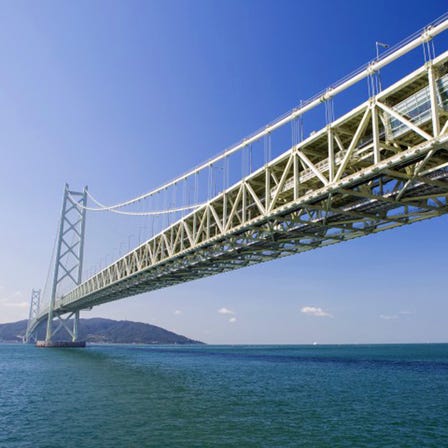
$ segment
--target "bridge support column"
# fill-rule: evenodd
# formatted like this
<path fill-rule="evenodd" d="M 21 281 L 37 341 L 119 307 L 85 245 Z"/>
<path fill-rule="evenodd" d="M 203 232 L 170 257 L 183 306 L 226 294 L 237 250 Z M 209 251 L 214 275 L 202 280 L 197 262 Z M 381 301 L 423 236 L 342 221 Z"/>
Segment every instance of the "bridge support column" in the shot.
<path fill-rule="evenodd" d="M 62 293 L 61 288 L 80 284 L 82 276 L 83 255 L 85 231 L 85 225 L 87 198 L 87 187 L 81 192 L 69 191 L 69 187 L 66 183 L 64 194 L 58 235 L 55 264 L 53 276 L 53 280 L 48 312 L 45 343 L 40 346 L 52 346 L 52 337 L 61 328 L 61 324 L 53 332 L 53 318 L 57 315 L 58 317 L 65 312 L 58 309 L 57 299 Z M 77 341 L 78 335 L 79 310 L 74 311 L 73 332 L 68 332 L 71 334 L 73 343 Z"/>
<path fill-rule="evenodd" d="M 79 318 L 79 314 L 80 314 L 79 310 L 75 312 L 73 323 L 73 327 L 72 342 L 77 342 L 78 340 L 78 336 Z"/>

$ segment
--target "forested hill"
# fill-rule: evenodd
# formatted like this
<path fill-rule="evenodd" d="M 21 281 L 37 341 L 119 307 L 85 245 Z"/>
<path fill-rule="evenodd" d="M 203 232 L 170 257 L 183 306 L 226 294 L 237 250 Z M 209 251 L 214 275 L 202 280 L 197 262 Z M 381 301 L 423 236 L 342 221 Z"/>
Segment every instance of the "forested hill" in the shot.
<path fill-rule="evenodd" d="M 195 344 L 202 343 L 164 329 L 160 327 L 149 324 L 129 321 L 118 321 L 100 318 L 93 318 L 89 319 L 80 319 L 79 326 L 79 339 L 94 343 L 132 343 L 155 344 Z M 4 342 L 21 341 L 26 331 L 27 320 L 10 323 L 0 324 L 0 342 Z M 71 339 L 66 330 L 63 327 L 54 338 L 55 341 L 67 341 Z M 38 339 L 45 339 L 45 321 L 38 329 Z"/>

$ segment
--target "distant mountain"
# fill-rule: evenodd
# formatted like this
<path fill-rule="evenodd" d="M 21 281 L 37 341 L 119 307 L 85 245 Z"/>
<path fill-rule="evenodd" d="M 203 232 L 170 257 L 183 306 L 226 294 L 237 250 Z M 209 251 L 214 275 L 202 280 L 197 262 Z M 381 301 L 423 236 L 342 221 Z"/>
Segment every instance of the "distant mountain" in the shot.
<path fill-rule="evenodd" d="M 89 319 L 80 319 L 79 326 L 79 339 L 94 343 L 132 343 L 155 344 L 201 344 L 202 342 L 196 341 L 169 331 L 154 325 L 136 322 L 126 321 L 118 321 L 100 318 L 93 318 Z M 14 342 L 21 341 L 26 331 L 27 320 L 10 323 L 0 324 L 0 342 Z M 55 341 L 68 341 L 72 339 L 63 327 L 54 338 Z M 45 338 L 45 321 L 38 328 L 37 333 L 39 341 Z"/>

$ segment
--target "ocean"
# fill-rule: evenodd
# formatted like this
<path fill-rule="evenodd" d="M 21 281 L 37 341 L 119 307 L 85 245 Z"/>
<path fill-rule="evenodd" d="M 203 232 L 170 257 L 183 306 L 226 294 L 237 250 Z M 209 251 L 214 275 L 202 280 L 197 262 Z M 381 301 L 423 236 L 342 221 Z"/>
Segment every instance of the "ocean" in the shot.
<path fill-rule="evenodd" d="M 28 345 L 0 344 L 0 448 L 167 447 L 448 447 L 448 344 L 305 346 L 185 346 L 93 345 L 83 349 L 39 349 Z"/>

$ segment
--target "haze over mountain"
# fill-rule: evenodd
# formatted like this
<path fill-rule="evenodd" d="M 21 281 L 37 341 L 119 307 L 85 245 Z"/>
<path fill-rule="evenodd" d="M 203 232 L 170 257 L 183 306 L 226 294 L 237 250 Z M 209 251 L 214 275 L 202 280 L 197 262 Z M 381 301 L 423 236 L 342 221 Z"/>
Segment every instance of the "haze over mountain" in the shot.
<path fill-rule="evenodd" d="M 79 326 L 79 339 L 94 343 L 131 343 L 154 344 L 201 344 L 202 342 L 196 341 L 154 325 L 144 323 L 127 321 L 118 321 L 109 319 L 97 318 L 80 319 Z M 0 324 L 0 342 L 21 342 L 26 330 L 27 320 L 17 321 L 19 322 Z M 61 329 L 54 338 L 55 341 L 69 341 L 71 338 L 65 328 Z M 39 341 L 45 338 L 45 321 L 38 328 L 37 333 Z"/>

